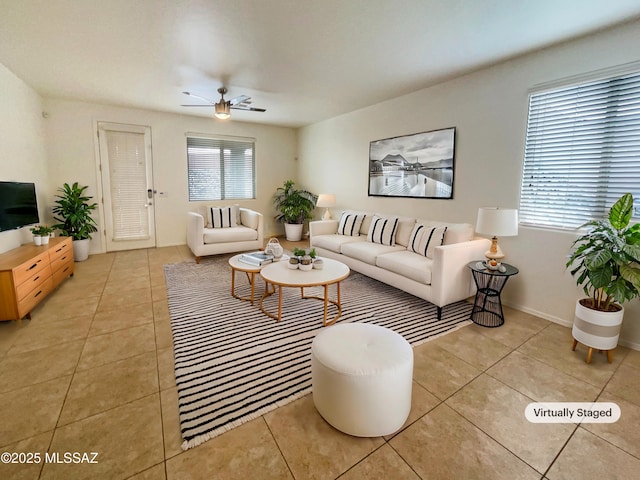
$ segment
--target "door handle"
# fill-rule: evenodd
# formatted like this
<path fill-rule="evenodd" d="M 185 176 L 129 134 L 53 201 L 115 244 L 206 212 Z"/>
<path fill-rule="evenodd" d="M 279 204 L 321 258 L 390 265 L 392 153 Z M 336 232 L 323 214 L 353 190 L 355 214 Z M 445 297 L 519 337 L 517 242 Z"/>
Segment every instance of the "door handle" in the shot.
<path fill-rule="evenodd" d="M 153 193 L 154 193 L 152 189 L 148 189 L 147 192 L 148 199 L 152 199 L 153 197 Z"/>

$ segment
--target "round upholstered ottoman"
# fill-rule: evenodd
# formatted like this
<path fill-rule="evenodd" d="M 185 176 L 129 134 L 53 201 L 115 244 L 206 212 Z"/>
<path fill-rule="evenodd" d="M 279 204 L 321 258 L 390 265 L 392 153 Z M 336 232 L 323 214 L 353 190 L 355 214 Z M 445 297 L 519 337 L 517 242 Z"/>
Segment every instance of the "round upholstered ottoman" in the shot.
<path fill-rule="evenodd" d="M 337 324 L 322 330 L 315 338 L 312 345 L 312 379 L 314 403 L 318 411 L 327 422 L 340 431 L 354 436 L 365 437 L 381 436 L 393 433 L 402 427 L 409 414 L 411 406 L 413 364 L 413 350 L 403 337 L 389 329 L 374 325 L 361 323 Z"/>

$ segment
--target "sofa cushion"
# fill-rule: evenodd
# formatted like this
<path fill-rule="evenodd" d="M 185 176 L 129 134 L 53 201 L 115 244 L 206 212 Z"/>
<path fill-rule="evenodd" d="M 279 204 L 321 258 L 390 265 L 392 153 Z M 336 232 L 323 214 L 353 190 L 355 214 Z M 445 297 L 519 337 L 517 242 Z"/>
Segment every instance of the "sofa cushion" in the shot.
<path fill-rule="evenodd" d="M 432 270 L 433 260 L 423 256 L 407 250 L 403 250 L 384 254 L 378 256 L 376 260 L 376 265 L 381 268 L 426 285 L 430 285 L 432 278 Z"/>
<path fill-rule="evenodd" d="M 398 223 L 398 217 L 391 217 L 385 218 L 374 214 L 367 236 L 367 240 L 370 242 L 390 246 L 395 246 L 395 239 Z"/>
<path fill-rule="evenodd" d="M 366 242 L 366 238 L 363 236 L 353 236 L 334 234 L 329 234 L 325 235 L 313 235 L 313 247 L 319 247 L 337 253 L 342 253 L 342 246 L 347 243 L 356 242 Z"/>
<path fill-rule="evenodd" d="M 341 253 L 349 257 L 372 265 L 376 265 L 376 258 L 380 255 L 392 252 L 405 250 L 404 247 L 396 246 L 390 246 L 374 243 L 367 241 L 362 241 L 360 242 L 351 242 L 343 244 L 341 248 Z"/>
<path fill-rule="evenodd" d="M 257 230 L 242 226 L 235 226 L 237 227 L 219 228 L 204 228 L 204 243 L 209 244 L 244 241 L 258 240 L 258 234 Z"/>
<path fill-rule="evenodd" d="M 416 219 L 416 223 L 431 227 L 440 226 L 447 226 L 447 230 L 444 237 L 443 245 L 448 245 L 473 240 L 474 238 L 474 228 L 471 224 L 465 223 L 451 223 L 440 221 Z"/>
<path fill-rule="evenodd" d="M 433 258 L 434 247 L 442 245 L 447 227 L 445 226 L 437 226 L 431 227 L 421 224 L 415 224 L 407 248 L 409 250 L 429 258 Z"/>
<path fill-rule="evenodd" d="M 340 219 L 337 232 L 339 235 L 354 236 L 360 236 L 360 229 L 365 216 L 364 214 L 359 214 L 351 212 L 343 212 Z"/>

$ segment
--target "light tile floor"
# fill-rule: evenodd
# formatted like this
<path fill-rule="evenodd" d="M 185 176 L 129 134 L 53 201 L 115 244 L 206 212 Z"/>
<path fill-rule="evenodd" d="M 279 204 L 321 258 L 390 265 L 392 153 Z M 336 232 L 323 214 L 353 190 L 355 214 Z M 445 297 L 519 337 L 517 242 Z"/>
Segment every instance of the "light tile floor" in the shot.
<path fill-rule="evenodd" d="M 640 352 L 618 347 L 611 365 L 604 355 L 595 355 L 591 365 L 586 365 L 584 347 L 572 353 L 570 330 L 525 313 L 506 308 L 506 324 L 494 330 L 472 325 L 415 348 L 413 407 L 404 430 L 385 438 L 354 438 L 334 430 L 317 413 L 309 395 L 185 452 L 181 451 L 171 333 L 164 281 L 163 264 L 193 260 L 186 246 L 94 255 L 86 262 L 76 263 L 76 273 L 34 310 L 31 321 L 0 323 L 0 451 L 60 455 L 60 463 L 33 462 L 34 457 L 14 456 L 33 463 L 0 465 L 0 479 L 337 479 L 514 479 L 637 478 L 640 467 Z M 622 420 L 613 424 L 531 424 L 524 418 L 524 408 L 531 401 L 595 401 L 614 401 L 622 408 Z M 64 463 L 64 452 L 97 453 L 97 463 Z"/>

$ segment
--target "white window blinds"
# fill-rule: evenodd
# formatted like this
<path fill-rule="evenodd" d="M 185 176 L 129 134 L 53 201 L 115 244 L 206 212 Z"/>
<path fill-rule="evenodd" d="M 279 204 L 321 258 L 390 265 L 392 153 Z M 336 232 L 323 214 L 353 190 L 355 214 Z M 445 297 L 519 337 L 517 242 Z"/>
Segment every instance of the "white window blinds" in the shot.
<path fill-rule="evenodd" d="M 559 228 L 576 228 L 592 219 L 605 217 L 612 204 L 624 193 L 631 192 L 637 201 L 633 217 L 640 217 L 638 202 L 640 198 L 640 73 L 636 72 L 582 84 L 531 94 L 530 98 L 519 216 L 521 224 Z"/>
<path fill-rule="evenodd" d="M 190 201 L 255 199 L 255 166 L 254 143 L 253 139 L 241 140 L 236 140 L 187 136 L 188 180 Z"/>

